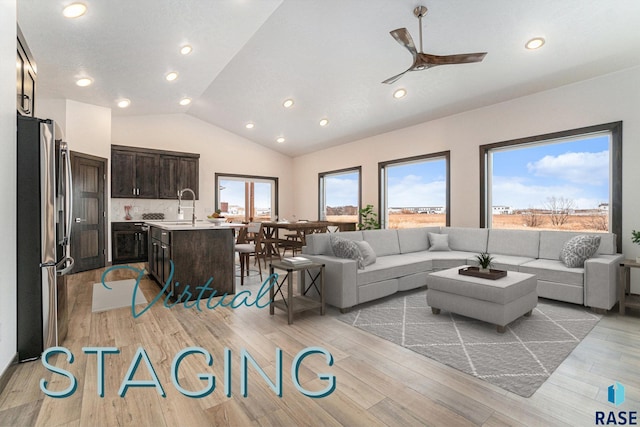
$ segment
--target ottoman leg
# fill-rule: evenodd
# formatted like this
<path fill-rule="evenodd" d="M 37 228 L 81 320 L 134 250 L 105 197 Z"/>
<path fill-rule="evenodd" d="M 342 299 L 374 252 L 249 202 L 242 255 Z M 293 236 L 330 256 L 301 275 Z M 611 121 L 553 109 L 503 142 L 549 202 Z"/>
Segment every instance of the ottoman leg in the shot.
<path fill-rule="evenodd" d="M 503 334 L 501 333 L 505 333 L 506 329 L 506 326 L 497 325 L 497 332 Z"/>
<path fill-rule="evenodd" d="M 442 311 L 438 308 L 432 307 L 432 313 L 436 315 L 440 314 L 440 311 Z"/>
<path fill-rule="evenodd" d="M 523 315 L 526 317 L 528 317 L 532 315 L 532 310 L 529 311 Z"/>

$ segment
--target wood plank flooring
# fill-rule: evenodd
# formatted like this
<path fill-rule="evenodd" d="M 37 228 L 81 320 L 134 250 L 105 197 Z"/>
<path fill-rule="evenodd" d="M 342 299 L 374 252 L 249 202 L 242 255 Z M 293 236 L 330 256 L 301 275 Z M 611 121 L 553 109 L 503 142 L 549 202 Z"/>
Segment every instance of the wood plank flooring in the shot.
<path fill-rule="evenodd" d="M 92 284 L 99 281 L 102 270 L 72 275 L 69 281 L 70 313 L 69 335 L 64 344 L 75 356 L 73 364 L 65 362 L 62 355 L 51 357 L 50 363 L 69 371 L 77 378 L 78 387 L 71 397 L 57 399 L 45 396 L 38 384 L 44 378 L 52 391 L 68 387 L 68 379 L 45 369 L 40 361 L 19 364 L 0 397 L 0 426 L 425 426 L 586 426 L 595 424 L 595 412 L 616 409 L 607 402 L 607 387 L 617 380 L 626 386 L 626 401 L 619 410 L 640 410 L 640 311 L 631 310 L 624 318 L 609 312 L 602 320 L 531 398 L 523 398 L 336 320 L 338 311 L 330 308 L 324 317 L 317 310 L 296 314 L 292 325 L 288 325 L 285 313 L 279 310 L 271 317 L 267 308 L 241 307 L 235 310 L 223 307 L 203 311 L 179 306 L 168 309 L 157 303 L 139 318 L 133 318 L 129 307 L 98 313 L 91 313 Z M 123 399 L 117 394 L 138 347 L 143 347 L 167 396 L 162 398 L 154 387 L 130 387 Z M 213 365 L 208 367 L 203 355 L 189 355 L 182 360 L 177 378 L 180 386 L 192 391 L 204 389 L 207 381 L 197 378 L 201 373 L 215 375 L 215 390 L 204 398 L 190 398 L 183 395 L 171 384 L 171 365 L 176 354 L 186 347 L 204 347 L 213 357 Z M 298 376 L 301 387 L 310 391 L 323 390 L 328 383 L 317 376 L 324 373 L 336 376 L 336 390 L 325 398 L 306 397 L 294 386 L 291 369 L 294 357 L 306 347 L 321 347 L 332 353 L 334 364 L 328 367 L 322 355 L 309 356 L 301 363 Z M 241 394 L 241 352 L 244 348 L 272 381 L 276 381 L 277 349 L 282 349 L 282 397 L 278 397 L 250 361 L 247 370 L 247 398 Z M 121 353 L 104 356 L 104 397 L 98 395 L 97 356 L 83 353 L 82 347 L 117 347 Z M 231 397 L 225 396 L 225 348 L 231 351 Z M 149 302 L 158 294 L 159 287 L 149 279 L 143 279 L 141 288 Z M 135 380 L 150 380 L 151 376 L 143 360 L 136 371 Z M 256 277 L 244 288 L 256 293 L 261 284 Z M 108 280 L 126 279 L 128 272 L 119 270 Z"/>

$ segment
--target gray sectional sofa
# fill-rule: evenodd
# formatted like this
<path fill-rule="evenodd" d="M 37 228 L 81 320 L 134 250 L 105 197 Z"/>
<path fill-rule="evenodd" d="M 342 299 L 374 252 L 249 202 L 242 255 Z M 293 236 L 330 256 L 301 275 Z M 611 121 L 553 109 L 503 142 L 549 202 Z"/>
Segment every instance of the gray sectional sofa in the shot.
<path fill-rule="evenodd" d="M 615 234 L 602 232 L 600 245 L 595 255 L 586 261 L 583 268 L 567 268 L 558 258 L 565 243 L 573 237 L 584 233 L 556 231 L 508 230 L 453 227 L 429 227 L 424 228 L 375 230 L 344 232 L 334 235 L 351 240 L 368 242 L 376 256 L 376 262 L 359 270 L 356 260 L 335 257 L 330 240 L 332 233 L 311 234 L 306 237 L 306 245 L 302 249 L 303 256 L 325 264 L 325 298 L 327 303 L 342 310 L 398 292 L 425 286 L 430 272 L 466 265 L 476 265 L 475 256 L 482 252 L 489 252 L 494 258 L 492 268 L 536 274 L 537 278 L 537 293 L 541 297 L 583 305 L 596 309 L 609 310 L 617 303 L 618 264 L 624 255 L 617 253 Z M 429 251 L 429 237 L 430 233 L 448 234 L 449 251 Z"/>

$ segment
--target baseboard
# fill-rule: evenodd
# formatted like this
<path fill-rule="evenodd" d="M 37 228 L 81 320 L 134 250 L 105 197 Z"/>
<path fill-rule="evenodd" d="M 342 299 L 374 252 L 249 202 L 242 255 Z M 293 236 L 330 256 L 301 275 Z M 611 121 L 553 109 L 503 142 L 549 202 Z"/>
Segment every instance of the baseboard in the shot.
<path fill-rule="evenodd" d="M 16 352 L 13 359 L 6 369 L 0 375 L 0 395 L 8 383 L 11 377 L 15 371 L 18 363 L 18 355 Z"/>

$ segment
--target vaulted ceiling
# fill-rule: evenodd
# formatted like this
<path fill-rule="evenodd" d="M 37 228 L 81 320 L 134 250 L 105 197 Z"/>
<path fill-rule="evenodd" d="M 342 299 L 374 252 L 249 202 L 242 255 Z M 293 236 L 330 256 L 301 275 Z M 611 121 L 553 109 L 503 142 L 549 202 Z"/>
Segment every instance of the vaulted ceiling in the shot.
<path fill-rule="evenodd" d="M 18 22 L 38 65 L 38 97 L 65 98 L 112 108 L 113 115 L 189 114 L 277 151 L 294 156 L 593 77 L 640 64 L 640 2 L 636 0 L 594 1 L 579 0 L 491 1 L 447 0 L 114 0 L 81 0 L 88 8 L 85 15 L 71 20 L 62 16 L 62 8 L 71 1 L 18 0 Z M 440 55 L 473 52 L 489 52 L 481 63 L 442 66 L 408 73 L 391 86 L 380 82 L 407 69 L 412 63 L 412 55 L 392 38 L 389 31 L 406 26 L 419 50 L 418 21 L 411 11 L 420 4 L 429 8 L 423 24 L 424 52 Z M 526 50 L 524 44 L 533 37 L 543 37 L 546 42 L 539 50 Z M 86 87 L 76 86 L 79 77 L 90 77 L 94 83 Z M 179 49 L 186 44 L 193 46 L 191 54 L 181 56 Z M 132 104 L 120 110 L 115 103 L 126 97 Z M 392 95 L 399 88 L 406 89 L 407 95 L 397 100 Z M 174 70 L 179 77 L 169 83 L 164 76 Z M 193 101 L 185 107 L 178 103 L 185 96 Z M 295 100 L 291 108 L 282 107 L 286 98 Z M 330 122 L 324 128 L 318 124 L 324 117 Z"/>

